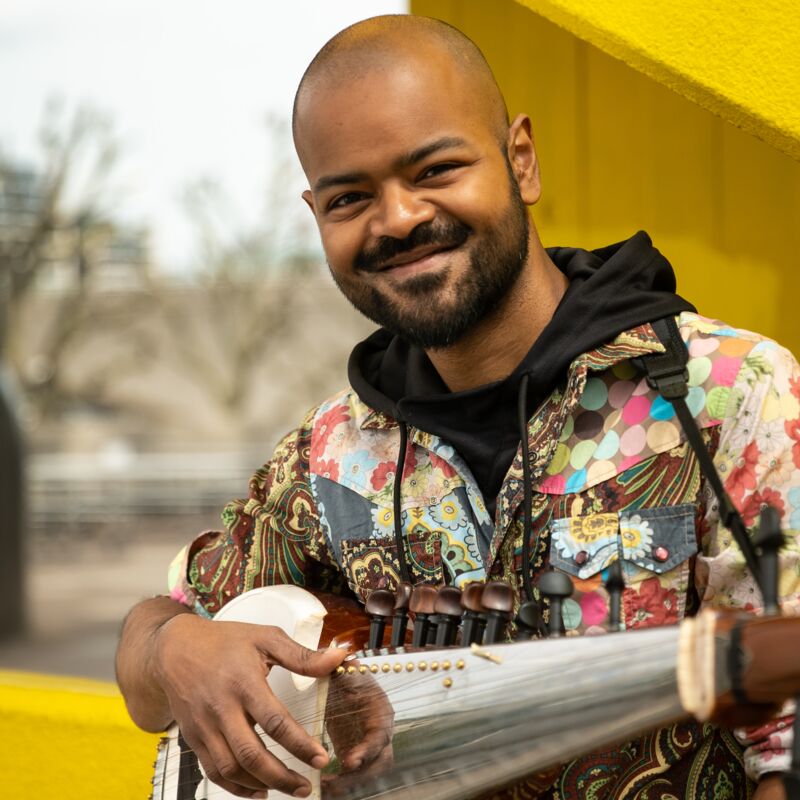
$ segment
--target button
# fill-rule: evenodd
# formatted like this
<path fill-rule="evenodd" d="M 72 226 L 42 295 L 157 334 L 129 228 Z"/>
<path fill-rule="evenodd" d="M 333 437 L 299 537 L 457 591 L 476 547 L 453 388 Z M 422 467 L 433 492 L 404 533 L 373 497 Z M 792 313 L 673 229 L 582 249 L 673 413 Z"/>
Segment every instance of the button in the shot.
<path fill-rule="evenodd" d="M 657 561 L 664 562 L 669 558 L 669 551 L 666 547 L 660 546 L 654 550 L 654 556 Z"/>
<path fill-rule="evenodd" d="M 574 558 L 575 563 L 579 566 L 584 565 L 588 560 L 589 556 L 587 551 L 583 550 L 577 553 Z"/>

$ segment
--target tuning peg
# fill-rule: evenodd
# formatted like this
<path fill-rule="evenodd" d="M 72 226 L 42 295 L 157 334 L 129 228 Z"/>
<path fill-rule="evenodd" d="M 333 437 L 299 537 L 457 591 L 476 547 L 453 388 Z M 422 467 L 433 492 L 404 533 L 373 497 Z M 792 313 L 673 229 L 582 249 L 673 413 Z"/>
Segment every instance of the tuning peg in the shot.
<path fill-rule="evenodd" d="M 445 647 L 452 646 L 455 642 L 456 635 L 461 618 L 462 611 L 461 602 L 461 590 L 453 586 L 443 586 L 439 591 L 436 597 L 434 608 L 436 615 L 437 627 L 436 640 L 435 644 L 439 647 Z"/>
<path fill-rule="evenodd" d="M 465 647 L 481 640 L 485 623 L 485 619 L 483 615 L 483 606 L 481 600 L 485 585 L 478 582 L 474 582 L 467 585 L 461 594 L 461 605 L 464 613 L 461 634 L 461 642 Z"/>
<path fill-rule="evenodd" d="M 370 627 L 368 645 L 368 649 L 375 650 L 382 647 L 385 628 L 387 620 L 393 613 L 395 598 L 390 591 L 383 589 L 377 589 L 370 594 L 365 605 L 366 612 L 370 619 Z"/>
<path fill-rule="evenodd" d="M 572 582 L 565 573 L 554 570 L 550 570 L 541 575 L 538 581 L 538 587 L 541 592 L 549 601 L 548 633 L 552 637 L 564 636 L 565 632 L 562 614 L 562 601 L 572 595 L 574 589 Z"/>
<path fill-rule="evenodd" d="M 506 626 L 512 615 L 514 604 L 514 592 L 508 584 L 500 581 L 491 581 L 485 585 L 482 595 L 482 603 L 487 615 L 486 627 L 483 640 L 483 644 L 492 644 L 498 641 L 503 637 Z"/>
<path fill-rule="evenodd" d="M 779 552 L 784 543 L 784 536 L 781 530 L 779 516 L 777 511 L 772 505 L 766 505 L 760 512 L 758 530 L 754 539 L 754 544 L 759 550 L 759 570 L 761 574 L 762 594 L 763 605 L 765 614 L 775 614 L 780 612 L 778 601 Z"/>
<path fill-rule="evenodd" d="M 515 621 L 516 622 L 517 634 L 516 638 L 520 640 L 528 640 L 532 638 L 534 634 L 541 634 L 543 630 L 543 623 L 540 606 L 538 602 L 534 600 L 529 600 L 521 605 Z"/>
<path fill-rule="evenodd" d="M 412 585 L 406 582 L 401 582 L 398 586 L 395 595 L 394 612 L 392 625 L 391 646 L 395 648 L 403 646 L 405 642 L 405 638 L 408 620 L 408 611 L 412 590 Z"/>
<path fill-rule="evenodd" d="M 434 611 L 435 601 L 437 593 L 436 587 L 422 584 L 414 586 L 412 592 L 408 609 L 414 614 L 414 624 L 412 642 L 412 647 L 423 647 L 427 643 L 431 622 L 430 618 Z"/>
<path fill-rule="evenodd" d="M 609 631 L 618 631 L 623 629 L 621 618 L 621 606 L 622 596 L 625 586 L 624 576 L 622 569 L 621 563 L 618 558 L 610 566 L 608 570 L 608 575 L 604 585 L 609 597 Z"/>

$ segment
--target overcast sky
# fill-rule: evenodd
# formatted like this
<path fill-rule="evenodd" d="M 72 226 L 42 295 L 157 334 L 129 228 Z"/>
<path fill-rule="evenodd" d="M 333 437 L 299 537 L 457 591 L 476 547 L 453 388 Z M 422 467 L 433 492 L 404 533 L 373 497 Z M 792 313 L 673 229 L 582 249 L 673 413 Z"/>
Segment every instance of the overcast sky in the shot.
<path fill-rule="evenodd" d="M 264 118 L 271 114 L 288 119 L 294 90 L 307 62 L 332 34 L 354 21 L 377 14 L 406 12 L 405 0 L 293 0 L 279 3 L 265 0 L 0 0 L 0 154 L 34 167 L 41 161 L 36 139 L 46 101 L 57 97 L 68 111 L 83 104 L 109 113 L 122 145 L 117 183 L 125 188 L 113 213 L 128 222 L 148 224 L 153 230 L 156 258 L 169 269 L 184 268 L 192 261 L 190 229 L 181 201 L 186 185 L 203 176 L 221 181 L 235 204 L 237 216 L 252 223 L 263 210 L 262 200 L 267 154 Z"/>

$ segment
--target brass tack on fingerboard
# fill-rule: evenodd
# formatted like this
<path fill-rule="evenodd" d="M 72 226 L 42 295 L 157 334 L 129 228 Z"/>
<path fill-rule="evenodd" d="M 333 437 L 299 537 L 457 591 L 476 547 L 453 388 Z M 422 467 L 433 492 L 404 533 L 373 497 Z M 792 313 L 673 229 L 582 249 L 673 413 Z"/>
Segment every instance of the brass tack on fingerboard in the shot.
<path fill-rule="evenodd" d="M 378 673 L 379 669 L 378 665 L 374 664 L 371 664 L 369 668 L 370 672 L 373 674 Z"/>
<path fill-rule="evenodd" d="M 443 684 L 444 688 L 451 688 L 453 684 L 453 680 L 449 677 L 448 677 L 444 679 Z"/>

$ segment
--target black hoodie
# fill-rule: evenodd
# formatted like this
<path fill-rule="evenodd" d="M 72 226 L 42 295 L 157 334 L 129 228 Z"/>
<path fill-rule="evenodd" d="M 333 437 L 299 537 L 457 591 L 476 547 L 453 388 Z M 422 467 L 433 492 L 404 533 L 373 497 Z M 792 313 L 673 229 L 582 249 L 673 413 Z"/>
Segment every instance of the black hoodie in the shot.
<path fill-rule="evenodd" d="M 520 442 L 517 409 L 520 382 L 524 373 L 530 375 L 527 402 L 528 419 L 558 384 L 565 380 L 568 366 L 577 356 L 614 339 L 619 333 L 643 323 L 695 308 L 675 293 L 675 277 L 670 264 L 652 244 L 648 235 L 640 231 L 629 240 L 592 251 L 570 248 L 548 248 L 548 254 L 570 283 L 552 318 L 519 365 L 506 379 L 461 392 L 450 392 L 423 351 L 381 328 L 354 348 L 347 367 L 351 386 L 361 399 L 371 407 L 426 432 L 436 435 L 455 447 L 470 468 L 493 517 L 497 495 Z"/>

